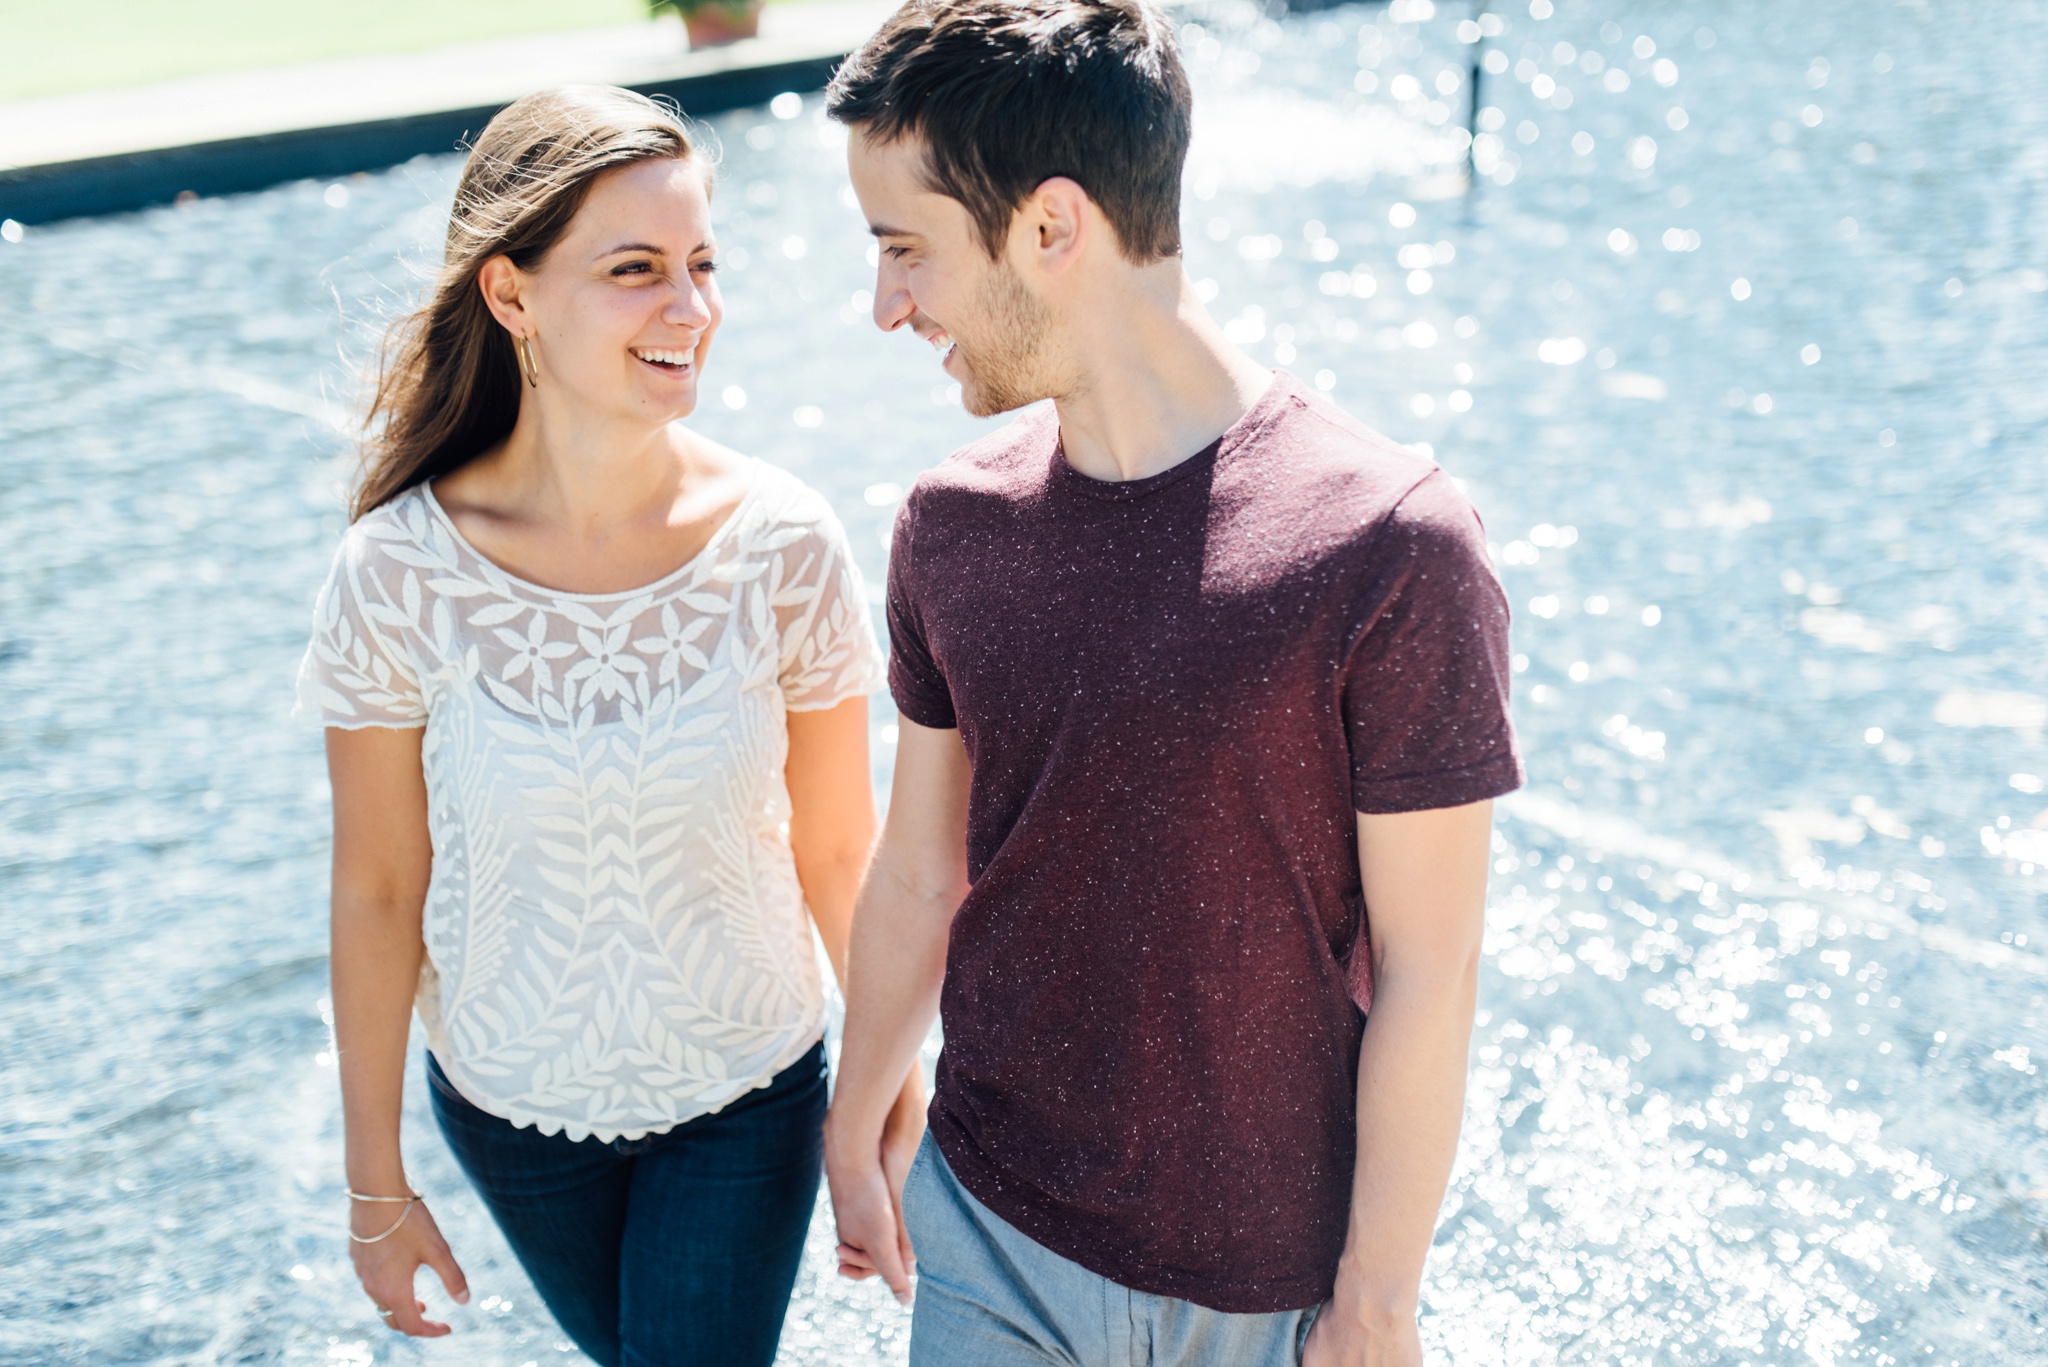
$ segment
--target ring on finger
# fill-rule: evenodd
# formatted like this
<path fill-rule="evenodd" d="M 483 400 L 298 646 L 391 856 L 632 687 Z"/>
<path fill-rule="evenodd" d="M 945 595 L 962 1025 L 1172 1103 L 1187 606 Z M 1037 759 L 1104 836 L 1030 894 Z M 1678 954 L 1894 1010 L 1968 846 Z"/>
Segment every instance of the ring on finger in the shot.
<path fill-rule="evenodd" d="M 395 1316 L 396 1310 L 379 1306 L 375 1308 L 379 1316 L 388 1319 Z"/>

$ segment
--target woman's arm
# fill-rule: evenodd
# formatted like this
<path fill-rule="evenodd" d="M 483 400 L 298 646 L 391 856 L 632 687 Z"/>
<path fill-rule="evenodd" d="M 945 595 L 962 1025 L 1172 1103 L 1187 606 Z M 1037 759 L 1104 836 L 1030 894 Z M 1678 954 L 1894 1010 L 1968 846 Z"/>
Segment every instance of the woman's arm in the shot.
<path fill-rule="evenodd" d="M 799 881 L 835 974 L 843 990 L 854 901 L 873 846 L 877 825 L 869 767 L 867 699 L 859 696 L 823 710 L 789 712 L 787 722 L 789 745 L 785 779 L 791 802 L 789 836 Z"/>
<path fill-rule="evenodd" d="M 877 826 L 869 769 L 867 699 L 850 699 L 829 709 L 788 714 L 789 755 L 785 777 L 792 804 L 790 839 L 800 882 L 837 977 L 844 993 L 855 900 L 873 851 Z M 913 1061 L 886 1119 L 883 1142 L 886 1167 L 899 1190 L 924 1132 L 925 1097 L 921 1067 Z M 900 1234 L 903 1248 L 909 1248 L 907 1234 Z"/>
<path fill-rule="evenodd" d="M 326 732 L 335 824 L 332 879 L 331 974 L 339 1070 L 343 1095 L 347 1182 L 352 1192 L 380 1196 L 404 1195 L 409 1189 L 401 1157 L 400 1120 L 410 1018 L 424 953 L 422 913 L 432 863 L 419 729 L 369 728 Z M 458 1303 L 468 1299 L 465 1279 L 425 1206 L 417 1205 L 392 1235 L 373 1243 L 351 1242 L 353 1260 L 363 1286 L 393 1328 L 417 1337 L 446 1335 L 449 1326 L 423 1319 L 425 1305 L 414 1298 L 414 1274 L 422 1263 L 433 1267 Z M 398 1220 L 403 1204 L 351 1201 L 350 1228 L 361 1239 L 378 1235 Z"/>

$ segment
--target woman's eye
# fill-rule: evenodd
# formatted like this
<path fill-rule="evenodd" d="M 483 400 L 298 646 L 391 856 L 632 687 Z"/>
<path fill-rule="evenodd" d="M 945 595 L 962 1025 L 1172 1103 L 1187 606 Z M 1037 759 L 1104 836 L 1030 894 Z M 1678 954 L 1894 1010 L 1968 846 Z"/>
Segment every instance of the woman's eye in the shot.
<path fill-rule="evenodd" d="M 720 270 L 716 260 L 703 260 L 693 264 L 691 268 L 694 272 L 705 273 L 714 273 Z"/>
<path fill-rule="evenodd" d="M 615 268 L 612 273 L 615 277 L 638 274 L 645 274 L 651 271 L 651 264 L 643 261 L 627 263 Z"/>

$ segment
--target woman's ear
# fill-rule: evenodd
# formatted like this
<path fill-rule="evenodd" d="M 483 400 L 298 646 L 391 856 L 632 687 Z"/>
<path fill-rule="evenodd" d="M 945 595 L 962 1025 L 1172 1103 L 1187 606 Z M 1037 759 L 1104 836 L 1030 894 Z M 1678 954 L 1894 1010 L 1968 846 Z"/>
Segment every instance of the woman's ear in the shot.
<path fill-rule="evenodd" d="M 526 336 L 534 330 L 534 323 L 525 305 L 527 282 L 525 275 L 506 255 L 489 258 L 478 271 L 478 287 L 493 317 L 515 337 Z"/>

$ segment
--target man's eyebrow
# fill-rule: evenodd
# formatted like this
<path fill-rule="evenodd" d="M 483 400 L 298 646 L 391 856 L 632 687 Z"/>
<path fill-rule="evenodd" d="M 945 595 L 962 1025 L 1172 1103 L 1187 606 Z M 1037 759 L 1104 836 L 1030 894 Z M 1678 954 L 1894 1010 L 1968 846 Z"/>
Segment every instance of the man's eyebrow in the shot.
<path fill-rule="evenodd" d="M 919 234 L 885 224 L 870 224 L 870 231 L 871 235 L 878 238 L 885 237 L 915 237 Z"/>

